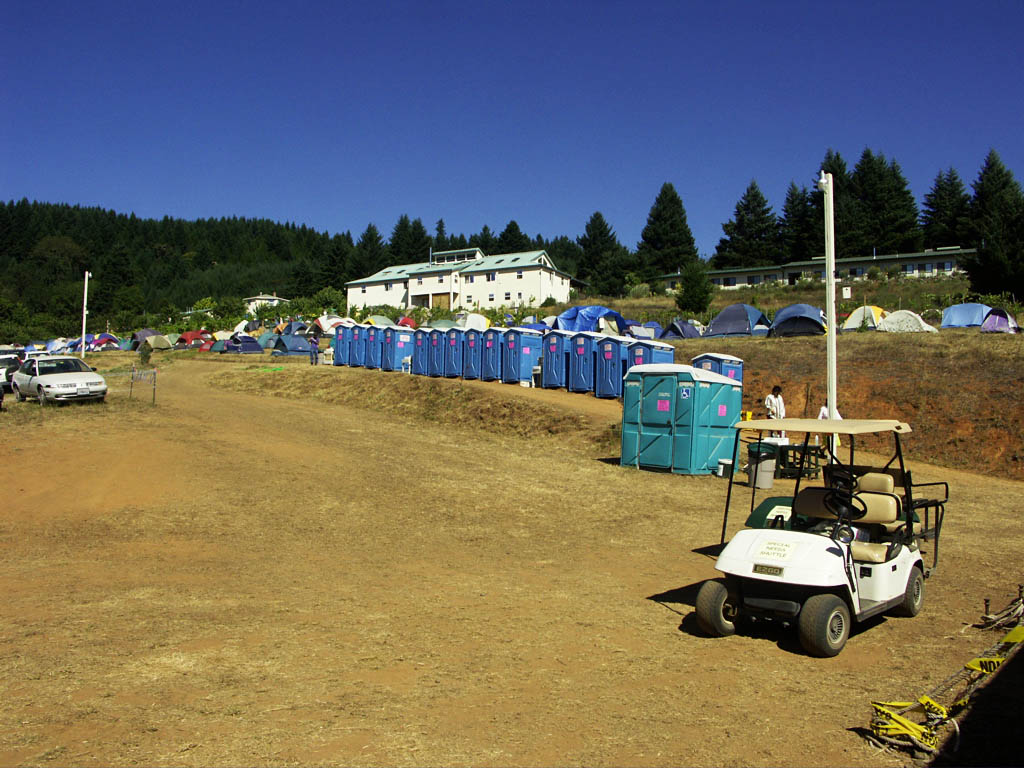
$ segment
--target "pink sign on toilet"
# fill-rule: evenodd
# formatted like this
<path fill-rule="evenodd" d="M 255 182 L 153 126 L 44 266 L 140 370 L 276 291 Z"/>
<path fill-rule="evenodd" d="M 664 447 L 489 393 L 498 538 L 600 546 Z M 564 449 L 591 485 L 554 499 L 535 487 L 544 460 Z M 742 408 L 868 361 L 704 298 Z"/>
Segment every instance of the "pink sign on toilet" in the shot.
<path fill-rule="evenodd" d="M 669 400 L 659 399 L 657 402 L 657 411 L 669 411 L 670 407 Z"/>
<path fill-rule="evenodd" d="M 718 406 L 718 415 L 722 417 L 726 416 L 727 414 L 727 406 L 723 404 Z"/>

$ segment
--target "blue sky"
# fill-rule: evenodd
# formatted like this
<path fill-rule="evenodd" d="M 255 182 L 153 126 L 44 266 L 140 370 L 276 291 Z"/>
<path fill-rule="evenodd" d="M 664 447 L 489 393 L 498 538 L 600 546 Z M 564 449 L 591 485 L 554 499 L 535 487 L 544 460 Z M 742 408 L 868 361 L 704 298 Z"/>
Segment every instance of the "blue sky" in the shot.
<path fill-rule="evenodd" d="M 387 238 L 400 213 L 421 218 L 430 231 L 443 216 L 449 232 L 501 231 L 511 218 L 528 234 L 579 236 L 592 212 L 600 210 L 626 245 L 634 248 L 661 183 L 671 181 L 682 197 L 700 252 L 710 255 L 747 184 L 755 178 L 778 213 L 790 181 L 810 186 L 828 147 L 841 152 L 851 169 L 866 146 L 898 161 L 920 203 L 940 169 L 955 167 L 969 186 L 992 147 L 1021 181 L 1024 177 L 1023 2 L 592 2 L 383 2 L 7 3 L 0 31 L 0 197 L 99 206 L 145 217 L 264 217 L 357 236 L 373 221 Z"/>

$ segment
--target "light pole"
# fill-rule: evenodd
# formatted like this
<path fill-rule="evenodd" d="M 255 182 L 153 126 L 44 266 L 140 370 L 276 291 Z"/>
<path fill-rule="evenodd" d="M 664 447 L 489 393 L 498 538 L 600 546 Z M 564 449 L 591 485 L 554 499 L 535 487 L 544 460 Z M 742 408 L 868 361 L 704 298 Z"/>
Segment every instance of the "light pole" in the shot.
<path fill-rule="evenodd" d="M 89 278 L 93 275 L 87 270 L 84 274 L 84 286 L 82 312 L 82 321 L 80 341 L 80 357 L 84 361 L 85 351 L 86 317 L 88 313 L 87 307 L 88 287 Z"/>
<path fill-rule="evenodd" d="M 826 173 L 822 170 L 817 185 L 824 195 L 825 258 L 826 262 L 826 315 L 827 337 L 827 405 L 829 419 L 838 418 L 837 401 L 837 369 L 835 291 L 835 273 L 834 180 L 832 174 Z M 834 434 L 830 439 L 830 452 L 834 454 Z"/>

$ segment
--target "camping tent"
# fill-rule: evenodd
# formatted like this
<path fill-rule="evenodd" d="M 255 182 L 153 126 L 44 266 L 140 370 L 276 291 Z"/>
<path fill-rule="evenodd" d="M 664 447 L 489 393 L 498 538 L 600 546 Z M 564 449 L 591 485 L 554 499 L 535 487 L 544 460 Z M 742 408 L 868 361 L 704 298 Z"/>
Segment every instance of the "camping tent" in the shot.
<path fill-rule="evenodd" d="M 598 331 L 606 333 L 618 334 L 626 330 L 627 324 L 621 314 L 605 307 L 597 305 L 587 305 L 570 307 L 559 315 L 554 326 L 557 329 L 576 332 L 589 331 Z"/>
<path fill-rule="evenodd" d="M 909 310 L 900 310 L 888 314 L 878 322 L 877 331 L 905 333 L 910 332 L 929 332 L 938 333 L 937 329 L 927 323 L 917 314 Z"/>
<path fill-rule="evenodd" d="M 991 308 L 987 305 L 979 303 L 963 303 L 948 307 L 943 310 L 941 328 L 977 327 L 982 325 Z"/>
<path fill-rule="evenodd" d="M 192 346 L 195 341 L 201 342 L 209 340 L 213 338 L 209 332 L 203 329 L 192 331 L 187 331 L 181 334 L 175 342 L 176 345 L 183 348 Z"/>
<path fill-rule="evenodd" d="M 263 354 L 263 349 L 253 337 L 245 334 L 235 333 L 229 340 L 225 342 L 224 352 L 228 353 L 247 354 Z"/>
<path fill-rule="evenodd" d="M 490 326 L 490 321 L 483 315 L 476 313 L 469 313 L 459 320 L 461 327 L 468 329 L 476 330 L 482 332 Z"/>
<path fill-rule="evenodd" d="M 274 332 L 282 336 L 289 335 L 295 335 L 304 334 L 308 327 L 306 323 L 299 321 L 292 321 L 282 323 L 275 327 Z"/>
<path fill-rule="evenodd" d="M 436 329 L 446 330 L 452 328 L 460 327 L 454 320 L 440 319 L 431 322 L 430 327 Z"/>
<path fill-rule="evenodd" d="M 696 338 L 701 336 L 700 332 L 693 324 L 684 321 L 679 318 L 675 318 L 663 331 L 659 338 L 663 339 L 680 338 Z"/>
<path fill-rule="evenodd" d="M 886 316 L 888 312 L 880 307 L 872 305 L 865 305 L 854 310 L 843 324 L 841 329 L 844 331 L 856 331 L 863 327 L 869 330 L 876 330 L 880 320 Z"/>
<path fill-rule="evenodd" d="M 379 314 L 375 314 L 367 317 L 362 321 L 365 324 L 373 325 L 381 327 L 385 327 L 394 325 L 394 321 L 387 317 Z"/>
<path fill-rule="evenodd" d="M 287 355 L 310 355 L 310 342 L 304 337 L 297 334 L 291 334 L 289 335 L 280 335 L 275 342 L 272 353 L 274 356 Z"/>
<path fill-rule="evenodd" d="M 992 308 L 985 317 L 981 327 L 981 332 L 992 332 L 1015 333 L 1019 332 L 1019 327 L 1014 317 L 1006 310 L 1002 308 Z"/>
<path fill-rule="evenodd" d="M 157 331 L 148 328 L 146 329 L 142 329 L 133 333 L 131 337 L 132 344 L 130 349 L 136 350 L 142 341 L 149 336 L 158 335 Z"/>
<path fill-rule="evenodd" d="M 222 340 L 226 340 L 231 338 L 232 333 L 224 330 L 220 330 L 216 331 L 212 334 L 214 339 L 218 341 Z"/>
<path fill-rule="evenodd" d="M 776 313 L 768 335 L 775 337 L 780 337 L 806 335 L 820 335 L 825 333 L 825 316 L 821 309 L 808 304 L 796 303 L 782 308 Z"/>
<path fill-rule="evenodd" d="M 169 341 L 172 345 L 176 345 L 179 338 L 180 338 L 180 334 L 176 333 L 169 333 L 165 335 Z"/>
<path fill-rule="evenodd" d="M 317 318 L 313 321 L 313 325 L 320 329 L 317 335 L 326 334 L 331 334 L 336 327 L 343 324 L 344 320 L 340 316 L 334 315 L 325 315 Z"/>
<path fill-rule="evenodd" d="M 257 342 L 263 349 L 273 348 L 274 343 L 279 336 L 272 331 L 266 331 L 258 337 Z"/>
<path fill-rule="evenodd" d="M 233 333 L 248 333 L 257 329 L 260 327 L 258 320 L 242 320 L 233 328 Z"/>
<path fill-rule="evenodd" d="M 415 330 L 419 326 L 413 318 L 406 316 L 399 319 L 397 325 L 410 328 Z"/>
<path fill-rule="evenodd" d="M 147 344 L 151 349 L 156 350 L 170 349 L 172 345 L 171 345 L 166 336 L 159 334 L 153 334 L 145 338 L 143 343 Z"/>
<path fill-rule="evenodd" d="M 748 304 L 736 303 L 726 307 L 718 313 L 702 334 L 706 337 L 727 336 L 767 335 L 771 324 L 765 315 L 758 309 Z"/>

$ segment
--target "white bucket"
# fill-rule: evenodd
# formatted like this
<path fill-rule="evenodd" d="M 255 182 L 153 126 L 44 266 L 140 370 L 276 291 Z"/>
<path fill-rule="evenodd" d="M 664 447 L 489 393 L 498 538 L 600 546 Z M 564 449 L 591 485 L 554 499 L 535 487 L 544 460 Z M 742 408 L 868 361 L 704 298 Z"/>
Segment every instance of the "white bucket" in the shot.
<path fill-rule="evenodd" d="M 719 477 L 726 477 L 732 472 L 732 459 L 720 459 L 718 465 L 716 475 Z"/>

